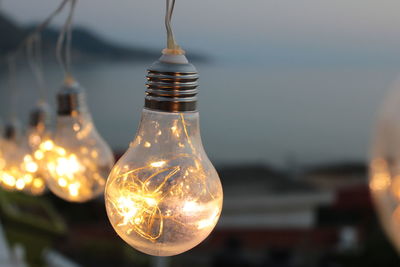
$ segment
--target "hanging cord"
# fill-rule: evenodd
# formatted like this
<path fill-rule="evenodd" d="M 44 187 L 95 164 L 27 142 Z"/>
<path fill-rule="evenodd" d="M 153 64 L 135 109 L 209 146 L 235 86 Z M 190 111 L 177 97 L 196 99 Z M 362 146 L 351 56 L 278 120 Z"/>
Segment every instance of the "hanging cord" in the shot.
<path fill-rule="evenodd" d="M 175 6 L 175 0 L 166 0 L 166 8 L 165 23 L 167 34 L 167 48 L 163 50 L 163 54 L 181 55 L 185 53 L 185 51 L 179 46 L 175 40 L 171 24 L 172 17 Z"/>
<path fill-rule="evenodd" d="M 17 120 L 17 108 L 20 91 L 20 89 L 17 85 L 16 74 L 16 59 L 15 55 L 10 55 L 7 59 L 9 73 L 7 74 L 9 75 L 8 80 L 8 85 L 10 92 L 10 100 L 9 115 L 11 120 Z"/>
<path fill-rule="evenodd" d="M 72 28 L 73 16 L 77 0 L 70 0 L 71 2 L 70 11 L 67 19 L 64 25 L 61 30 L 57 43 L 56 52 L 57 59 L 64 73 L 66 83 L 70 83 L 74 80 L 71 74 L 70 67 L 71 69 L 71 54 L 72 32 Z"/>
<path fill-rule="evenodd" d="M 43 71 L 43 66 L 41 48 L 41 38 L 40 33 L 35 34 L 37 35 L 32 35 L 30 39 L 28 39 L 26 46 L 28 62 L 35 77 L 38 84 L 39 94 L 39 103 L 47 103 L 46 98 L 47 94 L 46 92 L 47 87 L 45 81 Z"/>

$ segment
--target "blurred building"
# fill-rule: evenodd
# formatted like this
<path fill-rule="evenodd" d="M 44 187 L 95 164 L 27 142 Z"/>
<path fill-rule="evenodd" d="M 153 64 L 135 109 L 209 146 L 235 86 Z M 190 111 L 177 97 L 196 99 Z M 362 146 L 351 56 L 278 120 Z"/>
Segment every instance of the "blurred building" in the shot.
<path fill-rule="evenodd" d="M 243 256 L 235 258 L 236 262 L 247 258 L 249 266 L 270 266 L 261 264 L 267 262 L 272 258 L 280 260 L 283 258 L 295 266 L 317 266 L 327 252 L 332 253 L 357 250 L 358 246 L 364 237 L 364 224 L 370 219 L 372 212 L 372 207 L 368 191 L 365 165 L 360 164 L 341 164 L 337 165 L 321 166 L 304 169 L 295 176 L 265 165 L 241 166 L 232 166 L 218 169 L 222 179 L 224 190 L 224 207 L 220 221 L 213 235 L 203 244 L 191 254 L 187 255 L 187 263 L 192 261 L 197 254 L 198 266 L 210 266 L 216 258 L 234 254 Z"/>

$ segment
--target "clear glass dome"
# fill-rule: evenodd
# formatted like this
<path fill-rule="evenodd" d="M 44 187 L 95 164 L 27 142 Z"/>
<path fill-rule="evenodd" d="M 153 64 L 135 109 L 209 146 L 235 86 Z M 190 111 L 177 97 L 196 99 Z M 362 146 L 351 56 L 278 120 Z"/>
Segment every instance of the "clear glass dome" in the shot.
<path fill-rule="evenodd" d="M 84 202 L 92 199 L 100 195 L 104 192 L 105 182 L 114 162 L 114 158 L 110 149 L 98 133 L 89 114 L 85 113 L 81 113 L 71 116 L 58 116 L 57 121 L 56 129 L 53 140 L 49 139 L 41 143 L 38 150 L 35 153 L 35 157 L 40 160 L 45 166 L 45 174 L 49 189 L 58 196 L 68 201 L 79 202 Z"/>
<path fill-rule="evenodd" d="M 221 183 L 217 173 L 204 151 L 200 136 L 199 123 L 199 116 L 197 112 L 173 113 L 151 111 L 144 108 L 139 129 L 136 137 L 128 150 L 115 166 L 108 179 L 105 194 L 107 213 L 112 225 L 121 238 L 134 248 L 145 253 L 158 256 L 169 256 L 179 254 L 192 248 L 204 240 L 214 228 L 219 218 L 222 209 L 223 195 Z"/>
<path fill-rule="evenodd" d="M 16 121 L 7 126 L 6 133 L 6 137 L 2 143 L 2 157 L 0 161 L 0 168 L 1 186 L 5 189 L 11 191 L 22 191 L 29 194 L 36 195 L 42 194 L 45 189 L 45 184 L 43 179 L 39 174 L 39 169 L 38 165 L 33 158 L 30 148 L 27 141 L 23 139 L 20 131 L 20 127 Z"/>
<path fill-rule="evenodd" d="M 380 111 L 373 138 L 370 165 L 370 176 L 369 185 L 377 212 L 384 228 L 388 236 L 400 252 L 400 158 L 400 123 L 399 119 L 400 115 L 400 83 L 398 83 L 388 95 Z"/>

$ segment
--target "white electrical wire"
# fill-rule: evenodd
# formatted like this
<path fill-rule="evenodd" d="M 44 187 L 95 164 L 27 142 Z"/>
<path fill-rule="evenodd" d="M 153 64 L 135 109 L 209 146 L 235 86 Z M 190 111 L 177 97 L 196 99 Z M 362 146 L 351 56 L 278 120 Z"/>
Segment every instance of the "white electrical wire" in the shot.
<path fill-rule="evenodd" d="M 46 102 L 46 86 L 43 71 L 43 67 L 41 49 L 41 37 L 39 33 L 35 34 L 37 35 L 32 35 L 27 41 L 26 47 L 27 49 L 27 54 L 28 62 L 35 77 L 38 84 L 39 92 L 39 98 L 40 102 Z"/>
<path fill-rule="evenodd" d="M 10 106 L 9 115 L 11 120 L 16 120 L 17 118 L 17 107 L 20 90 L 18 89 L 21 89 L 17 86 L 16 77 L 16 59 L 15 55 L 9 55 L 7 59 L 9 73 L 8 74 L 8 85 L 10 92 Z"/>
<path fill-rule="evenodd" d="M 44 21 L 40 24 L 29 34 L 28 34 L 26 38 L 22 40 L 22 41 L 16 48 L 16 49 L 6 54 L 5 58 L 1 58 L 2 60 L 7 61 L 9 57 L 10 56 L 14 56 L 16 57 L 19 52 L 23 49 L 28 41 L 32 36 L 37 34 L 43 31 L 50 23 L 54 17 L 62 11 L 64 7 L 70 0 L 63 0 L 56 10 L 47 17 L 45 21 Z"/>
<path fill-rule="evenodd" d="M 184 51 L 177 43 L 174 36 L 171 24 L 172 17 L 175 6 L 175 0 L 166 0 L 166 8 L 165 23 L 167 34 L 167 48 L 163 50 L 163 53 L 166 54 L 181 55 L 185 53 Z"/>
<path fill-rule="evenodd" d="M 67 80 L 73 79 L 70 71 L 71 65 L 71 53 L 72 31 L 72 27 L 73 17 L 77 0 L 70 0 L 71 4 L 69 14 L 67 19 L 61 30 L 57 43 L 56 52 L 57 59 L 64 73 L 66 81 Z"/>
<path fill-rule="evenodd" d="M 8 53 L 5 57 L 0 59 L 7 62 L 8 70 L 8 85 L 10 92 L 10 98 L 9 113 L 11 120 L 17 119 L 17 109 L 20 90 L 17 84 L 16 74 L 17 70 L 16 60 L 19 53 L 26 45 L 28 59 L 38 83 L 41 92 L 41 100 L 45 102 L 46 92 L 46 87 L 43 75 L 43 67 L 41 51 L 41 41 L 40 34 L 50 23 L 54 17 L 62 11 L 67 3 L 75 0 L 62 0 L 61 4 L 40 24 L 17 46 L 16 49 Z"/>

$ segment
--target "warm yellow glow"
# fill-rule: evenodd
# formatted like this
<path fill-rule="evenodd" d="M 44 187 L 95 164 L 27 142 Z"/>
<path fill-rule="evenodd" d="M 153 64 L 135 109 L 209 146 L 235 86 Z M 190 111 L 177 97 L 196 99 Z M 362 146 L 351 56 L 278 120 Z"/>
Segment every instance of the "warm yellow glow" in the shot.
<path fill-rule="evenodd" d="M 31 173 L 34 173 L 38 171 L 38 165 L 37 163 L 33 161 L 32 157 L 30 155 L 26 155 L 24 158 L 24 164 L 25 170 Z"/>
<path fill-rule="evenodd" d="M 34 155 L 35 159 L 40 160 L 42 160 L 44 156 L 44 153 L 42 151 L 38 150 L 35 152 L 34 151 Z"/>
<path fill-rule="evenodd" d="M 40 161 L 44 158 L 44 150 L 50 149 L 53 147 L 53 143 L 49 138 L 43 139 L 47 134 L 40 125 L 39 129 L 30 128 L 27 135 L 22 139 L 8 139 L 3 142 L 1 148 L 4 152 L 0 158 L 0 185 L 5 189 L 9 191 L 21 191 L 28 194 L 35 195 L 39 195 L 44 193 L 46 189 L 46 184 L 43 175 L 43 167 Z"/>
<path fill-rule="evenodd" d="M 0 170 L 4 169 L 4 168 L 6 164 L 5 159 L 4 161 L 3 154 L 2 156 L 0 152 Z"/>
<path fill-rule="evenodd" d="M 19 178 L 16 182 L 16 189 L 19 190 L 23 190 L 25 186 L 25 184 L 24 180 L 20 178 L 20 180 Z"/>
<path fill-rule="evenodd" d="M 66 187 L 68 185 L 67 181 L 63 178 L 59 178 L 58 180 L 58 184 L 62 187 Z"/>
<path fill-rule="evenodd" d="M 390 189 L 391 187 L 391 191 L 394 197 L 400 200 L 400 175 L 396 175 L 398 176 L 393 177 L 393 180 L 392 178 Z"/>
<path fill-rule="evenodd" d="M 110 208 L 113 212 L 109 214 L 111 221 L 115 220 L 115 226 L 120 235 L 127 236 L 137 235 L 144 239 L 154 243 L 165 234 L 165 230 L 166 225 L 176 224 L 192 234 L 199 230 L 202 233 L 208 233 L 213 229 L 218 220 L 220 213 L 221 198 L 215 199 L 208 191 L 200 192 L 199 198 L 211 199 L 203 204 L 200 199 L 194 199 L 185 201 L 181 204 L 178 200 L 185 196 L 190 194 L 190 184 L 197 183 L 203 184 L 205 177 L 201 167 L 195 170 L 195 167 L 185 168 L 178 166 L 171 166 L 169 161 L 164 160 L 151 162 L 146 167 L 138 168 L 122 174 L 115 181 L 119 180 L 119 186 L 112 183 L 108 186 L 108 190 L 117 190 L 119 196 L 113 200 L 108 196 L 114 193 L 106 192 L 106 203 L 112 206 Z M 192 180 L 188 179 L 187 182 L 178 183 L 170 188 L 170 184 L 182 174 L 184 178 L 190 173 L 193 175 Z M 164 200 L 171 196 L 176 202 Z"/>
<path fill-rule="evenodd" d="M 376 173 L 371 177 L 370 186 L 371 190 L 376 191 L 386 190 L 390 185 L 391 183 L 390 176 L 386 173 Z"/>
<path fill-rule="evenodd" d="M 151 147 L 151 143 L 146 141 L 144 145 L 147 149 L 148 148 Z"/>
<path fill-rule="evenodd" d="M 201 229 L 208 228 L 215 225 L 217 222 L 219 218 L 220 210 L 217 208 L 216 208 L 213 214 L 207 219 L 202 220 L 198 222 L 198 229 Z"/>
<path fill-rule="evenodd" d="M 72 197 L 74 197 L 78 196 L 79 192 L 79 187 L 81 186 L 77 183 L 72 183 L 74 184 L 71 184 L 68 186 L 69 192 Z"/>
<path fill-rule="evenodd" d="M 33 180 L 33 186 L 36 188 L 42 188 L 44 185 L 44 183 L 42 179 L 36 178 Z"/>
<path fill-rule="evenodd" d="M 3 184 L 9 187 L 14 187 L 16 182 L 15 178 L 11 175 L 5 172 L 2 172 L 2 184 Z"/>
<path fill-rule="evenodd" d="M 135 206 L 135 202 L 134 202 L 130 199 L 123 196 L 117 200 L 117 201 L 120 211 L 123 216 L 123 222 L 120 224 L 124 225 L 128 224 L 131 220 L 135 218 L 136 214 L 137 214 L 139 209 Z"/>
<path fill-rule="evenodd" d="M 33 179 L 32 175 L 31 174 L 27 174 L 23 176 L 23 177 L 25 184 L 29 184 L 32 183 Z"/>
<path fill-rule="evenodd" d="M 141 125 L 137 134 L 128 151 L 114 167 L 107 181 L 105 196 L 106 207 L 108 216 L 113 227 L 121 238 L 133 247 L 147 254 L 158 256 L 170 256 L 179 254 L 192 248 L 201 242 L 208 236 L 215 226 L 221 213 L 223 196 L 221 184 L 217 173 L 205 154 L 200 139 L 198 125 L 198 113 L 167 113 L 144 110 Z"/>
<path fill-rule="evenodd" d="M 145 201 L 148 206 L 153 207 L 157 205 L 157 201 L 153 198 L 151 197 L 143 197 L 144 202 Z"/>
<path fill-rule="evenodd" d="M 150 165 L 153 167 L 160 167 L 164 166 L 166 162 L 164 161 L 160 161 L 156 162 L 152 162 Z"/>
<path fill-rule="evenodd" d="M 47 140 L 40 145 L 38 150 L 35 153 L 35 158 L 41 158 L 40 165 L 44 167 L 47 180 L 51 191 L 60 197 L 70 201 L 81 202 L 91 199 L 101 193 L 105 183 L 104 172 L 98 164 L 90 159 L 97 157 L 100 153 L 95 149 L 90 149 L 84 146 L 79 147 L 76 151 L 76 153 L 72 152 L 50 140 Z M 89 150 L 92 153 L 88 154 Z"/>
<path fill-rule="evenodd" d="M 31 134 L 29 137 L 29 143 L 32 144 L 30 145 L 35 147 L 38 146 L 40 144 L 42 139 L 40 135 L 35 133 L 36 134 Z"/>
<path fill-rule="evenodd" d="M 43 194 L 45 190 L 45 186 L 44 179 L 41 174 L 42 171 L 38 163 L 38 158 L 40 158 L 40 153 L 36 153 L 37 151 L 33 152 L 33 156 L 30 154 L 25 155 L 23 159 L 22 171 L 26 173 L 23 177 L 23 183 L 18 180 L 16 184 L 16 189 L 22 191 L 26 192 L 30 194 L 37 195 Z"/>
<path fill-rule="evenodd" d="M 78 160 L 76 156 L 77 155 L 71 154 L 70 156 L 66 157 L 60 157 L 56 159 L 56 165 L 52 164 L 50 165 L 55 171 L 57 175 L 58 176 L 63 177 L 65 176 L 70 178 L 70 179 L 83 168 L 83 167 Z"/>
<path fill-rule="evenodd" d="M 382 191 L 387 189 L 391 184 L 391 177 L 389 172 L 387 168 L 387 165 L 385 161 L 379 158 L 371 162 L 371 175 L 369 185 L 371 190 L 374 191 Z"/>
<path fill-rule="evenodd" d="M 50 151 L 54 148 L 54 144 L 53 141 L 49 140 L 47 140 L 41 144 L 40 147 L 42 150 L 46 151 Z"/>
<path fill-rule="evenodd" d="M 79 124 L 77 123 L 76 122 L 73 126 L 74 131 L 79 131 L 81 128 Z"/>
<path fill-rule="evenodd" d="M 18 157 L 14 155 L 14 157 L 5 162 L 4 166 L 0 172 L 0 183 L 3 188 L 11 191 L 15 190 L 20 191 L 34 195 L 42 194 L 45 190 L 45 184 L 43 178 L 39 174 L 40 171 L 39 166 L 35 160 L 35 158 L 29 154 L 27 154 L 22 157 Z"/>
<path fill-rule="evenodd" d="M 185 203 L 183 207 L 183 211 L 186 213 L 195 212 L 197 212 L 201 210 L 201 206 L 199 206 L 196 202 L 192 201 L 189 201 L 185 202 Z"/>

